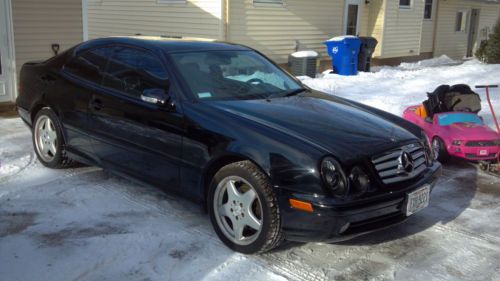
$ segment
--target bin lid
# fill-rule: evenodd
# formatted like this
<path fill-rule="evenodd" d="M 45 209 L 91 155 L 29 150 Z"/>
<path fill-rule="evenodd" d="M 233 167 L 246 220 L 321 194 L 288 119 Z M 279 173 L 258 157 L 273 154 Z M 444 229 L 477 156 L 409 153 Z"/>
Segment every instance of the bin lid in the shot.
<path fill-rule="evenodd" d="M 304 51 L 299 51 L 291 54 L 291 56 L 295 57 L 296 58 L 316 57 L 319 57 L 319 55 L 316 51 L 310 50 L 306 50 Z"/>
<path fill-rule="evenodd" d="M 342 36 L 337 36 L 330 39 L 325 42 L 332 41 L 342 41 L 346 39 L 359 39 L 359 37 L 351 35 L 346 35 Z"/>

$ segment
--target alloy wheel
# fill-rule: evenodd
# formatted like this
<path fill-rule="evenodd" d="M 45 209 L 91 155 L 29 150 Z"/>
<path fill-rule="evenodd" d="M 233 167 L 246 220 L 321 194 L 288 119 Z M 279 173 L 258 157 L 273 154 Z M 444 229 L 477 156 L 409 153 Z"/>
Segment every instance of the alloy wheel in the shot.
<path fill-rule="evenodd" d="M 39 155 L 44 161 L 49 162 L 53 160 L 56 155 L 57 151 L 57 136 L 56 129 L 53 122 L 48 116 L 42 115 L 37 120 L 35 127 L 35 142 L 37 151 Z"/>
<path fill-rule="evenodd" d="M 226 237 L 234 243 L 240 245 L 248 245 L 254 242 L 258 237 L 262 229 L 263 221 L 262 222 L 263 214 L 262 203 L 256 191 L 249 182 L 238 176 L 229 176 L 220 181 L 216 189 L 213 204 L 215 217 L 218 225 Z"/>

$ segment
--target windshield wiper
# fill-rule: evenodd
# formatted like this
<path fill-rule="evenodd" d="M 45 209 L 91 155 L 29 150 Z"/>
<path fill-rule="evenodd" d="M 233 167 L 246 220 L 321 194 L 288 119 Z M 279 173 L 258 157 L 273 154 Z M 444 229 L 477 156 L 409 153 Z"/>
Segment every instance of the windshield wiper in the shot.
<path fill-rule="evenodd" d="M 266 100 L 270 101 L 271 99 L 281 97 L 288 97 L 293 96 L 299 94 L 303 92 L 307 92 L 311 91 L 307 88 L 301 88 L 299 89 L 298 89 L 290 91 L 277 93 L 272 94 L 267 97 Z"/>

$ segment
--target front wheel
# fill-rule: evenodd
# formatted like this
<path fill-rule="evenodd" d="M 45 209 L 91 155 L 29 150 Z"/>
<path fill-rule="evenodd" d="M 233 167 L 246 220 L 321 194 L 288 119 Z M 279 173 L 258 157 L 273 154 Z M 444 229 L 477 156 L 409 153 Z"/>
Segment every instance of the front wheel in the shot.
<path fill-rule="evenodd" d="M 434 155 L 435 159 L 442 163 L 446 163 L 450 158 L 450 156 L 442 139 L 438 137 L 434 137 L 432 144 L 433 148 Z"/>
<path fill-rule="evenodd" d="M 248 254 L 260 253 L 271 250 L 279 245 L 282 240 L 282 233 L 278 202 L 275 194 L 266 175 L 250 161 L 242 161 L 226 165 L 216 173 L 210 185 L 208 206 L 212 224 L 219 238 L 230 248 L 236 251 Z"/>

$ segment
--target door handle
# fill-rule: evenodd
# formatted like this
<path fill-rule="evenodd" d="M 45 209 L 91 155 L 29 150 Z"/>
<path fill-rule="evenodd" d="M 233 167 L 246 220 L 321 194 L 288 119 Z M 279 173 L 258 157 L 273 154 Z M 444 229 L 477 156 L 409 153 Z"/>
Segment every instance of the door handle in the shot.
<path fill-rule="evenodd" d="M 97 111 L 102 109 L 104 106 L 101 100 L 97 99 L 95 99 L 90 102 L 90 107 Z"/>

